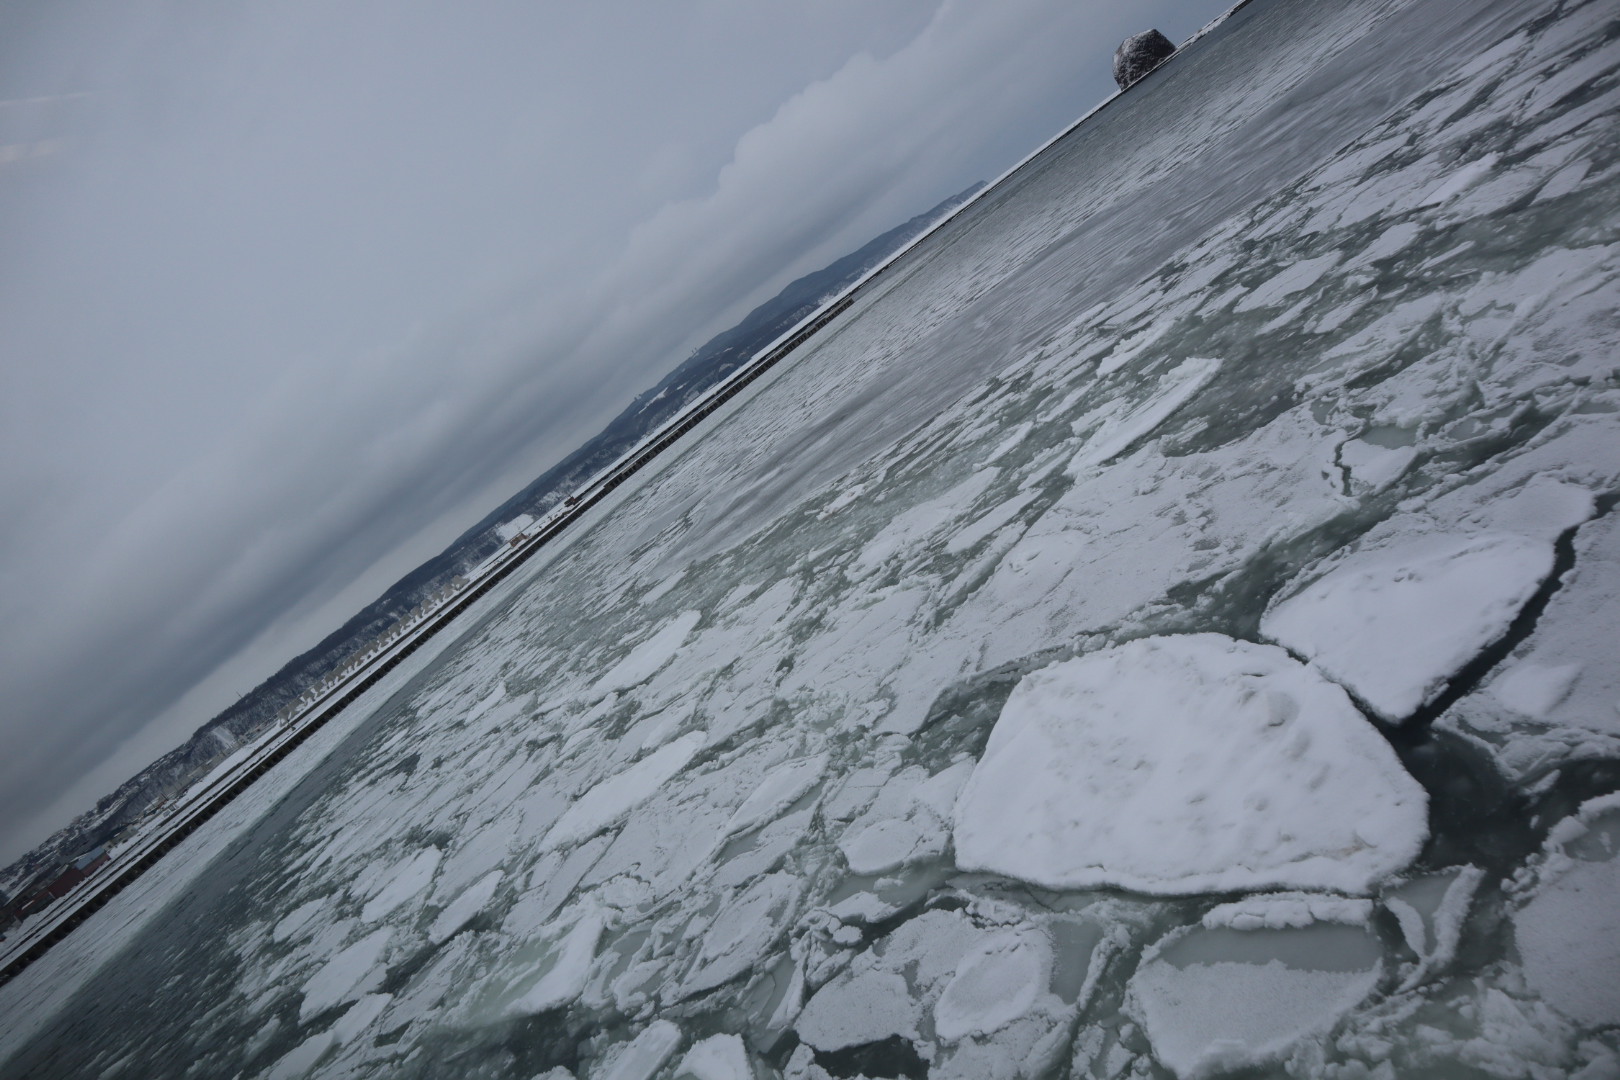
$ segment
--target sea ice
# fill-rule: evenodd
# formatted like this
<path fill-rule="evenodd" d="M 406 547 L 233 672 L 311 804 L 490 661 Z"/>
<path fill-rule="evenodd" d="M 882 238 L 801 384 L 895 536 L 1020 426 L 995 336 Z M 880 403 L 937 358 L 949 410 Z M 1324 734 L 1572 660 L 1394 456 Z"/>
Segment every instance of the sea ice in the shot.
<path fill-rule="evenodd" d="M 1567 698 L 1582 670 L 1579 663 L 1546 665 L 1522 661 L 1505 672 L 1490 684 L 1489 690 L 1501 703 L 1519 714 L 1538 720 L 1545 720 L 1555 707 Z"/>
<path fill-rule="evenodd" d="M 1271 278 L 1257 286 L 1234 307 L 1235 312 L 1244 312 L 1275 305 L 1280 301 L 1312 286 L 1340 261 L 1340 255 L 1332 254 L 1304 260 L 1282 270 Z"/>
<path fill-rule="evenodd" d="M 1053 958 L 1051 948 L 1044 935 L 1034 931 L 1004 930 L 985 937 L 961 960 L 935 1005 L 934 1018 L 936 1032 L 941 1039 L 952 1043 L 970 1035 L 985 1036 L 1026 1014 L 1049 985 Z"/>
<path fill-rule="evenodd" d="M 754 790 L 735 811 L 725 827 L 725 834 L 744 832 L 775 817 L 811 790 L 820 779 L 827 766 L 828 756 L 824 753 L 778 765 L 765 775 Z"/>
<path fill-rule="evenodd" d="M 556 947 L 552 965 L 525 991 L 509 1005 L 507 1011 L 512 1014 L 536 1014 L 564 1005 L 576 998 L 583 989 L 598 942 L 604 929 L 604 921 L 600 911 L 592 910 L 582 915 L 567 931 Z"/>
<path fill-rule="evenodd" d="M 1093 466 L 1105 464 L 1158 427 L 1203 389 L 1220 371 L 1222 363 L 1219 359 L 1196 357 L 1186 360 L 1160 377 L 1154 395 L 1123 415 L 1108 418 L 1091 434 L 1083 448 L 1068 464 L 1068 473 L 1077 477 Z"/>
<path fill-rule="evenodd" d="M 1144 639 L 1051 666 L 1026 676 L 1010 696 L 956 808 L 955 839 L 959 867 L 1000 873 L 1054 889 L 1114 886 L 1162 895 L 1284 886 L 1362 892 L 1413 860 L 1427 836 L 1427 799 L 1385 742 L 1338 688 L 1276 648 L 1201 634 Z"/>
<path fill-rule="evenodd" d="M 742 1039 L 734 1034 L 717 1034 L 698 1042 L 689 1049 L 676 1068 L 674 1080 L 754 1080 Z"/>
<path fill-rule="evenodd" d="M 1454 957 L 1475 892 L 1484 876 L 1483 871 L 1473 866 L 1465 866 L 1442 874 L 1425 876 L 1391 887 L 1382 898 L 1384 906 L 1394 915 L 1408 945 L 1419 957 L 1419 963 L 1402 979 L 1401 990 L 1418 986 L 1435 973 L 1444 970 Z"/>
<path fill-rule="evenodd" d="M 446 940 L 484 909 L 503 879 L 503 871 L 493 869 L 467 888 L 438 915 L 429 930 L 429 940 L 436 944 Z"/>
<path fill-rule="evenodd" d="M 632 1040 L 618 1049 L 602 1069 L 592 1071 L 592 1080 L 649 1080 L 678 1049 L 682 1038 L 680 1029 L 670 1021 L 659 1019 L 653 1021 Z"/>
<path fill-rule="evenodd" d="M 339 1045 L 347 1044 L 367 1029 L 382 1013 L 393 999 L 391 994 L 369 994 L 360 998 L 340 1017 L 331 1030 Z"/>
<path fill-rule="evenodd" d="M 309 1076 L 315 1065 L 323 1058 L 334 1043 L 335 1037 L 331 1030 L 314 1035 L 284 1055 L 264 1076 L 264 1080 L 289 1080 Z"/>
<path fill-rule="evenodd" d="M 601 782 L 575 800 L 551 828 L 541 845 L 542 849 L 558 848 L 584 840 L 610 825 L 655 794 L 660 787 L 681 771 L 705 744 L 704 736 L 690 732 L 664 746 L 618 774 Z"/>
<path fill-rule="evenodd" d="M 1443 690 L 1447 681 L 1482 649 L 1501 636 L 1554 567 L 1553 544 L 1512 534 L 1489 533 L 1471 536 L 1431 536 L 1353 554 L 1324 574 L 1271 608 L 1261 622 L 1262 634 L 1310 660 L 1325 675 L 1345 685 L 1387 722 L 1401 722 Z"/>
<path fill-rule="evenodd" d="M 1373 491 L 1380 491 L 1402 476 L 1418 453 L 1414 447 L 1384 447 L 1359 439 L 1344 442 L 1339 451 L 1339 463 L 1346 472 L 1352 484 L 1357 487 Z"/>
<path fill-rule="evenodd" d="M 749 970 L 774 940 L 781 936 L 784 911 L 790 908 L 797 893 L 792 877 L 785 874 L 768 874 L 739 892 L 715 917 L 706 934 L 691 976 L 682 988 L 685 994 L 695 994 L 721 985 Z"/>
<path fill-rule="evenodd" d="M 701 612 L 688 610 L 680 614 L 639 645 L 604 674 L 595 684 L 592 692 L 599 695 L 632 687 L 650 678 L 666 665 L 680 649 L 703 616 Z"/>
<path fill-rule="evenodd" d="M 1534 630 L 1502 665 L 1502 670 L 1482 690 L 1468 696 L 1439 719 L 1439 724 L 1491 749 L 1500 767 L 1509 775 L 1533 781 L 1568 760 L 1614 757 L 1620 750 L 1620 664 L 1615 663 L 1614 643 L 1620 633 L 1620 515 L 1611 513 L 1582 524 L 1574 539 L 1575 563 L 1537 619 Z"/>
<path fill-rule="evenodd" d="M 303 986 L 299 1013 L 301 1022 L 329 1008 L 359 996 L 368 976 L 375 972 L 393 934 L 391 928 L 383 927 L 332 956 Z"/>
<path fill-rule="evenodd" d="M 1381 947 L 1364 925 L 1370 905 L 1324 899 L 1317 919 L 1297 895 L 1278 898 L 1284 910 L 1274 917 L 1264 911 L 1268 898 L 1261 896 L 1234 905 L 1263 928 L 1238 930 L 1236 912 L 1228 912 L 1201 926 L 1176 930 L 1148 949 L 1129 985 L 1126 1009 L 1144 1025 L 1158 1061 L 1184 1080 L 1264 1065 L 1285 1057 L 1300 1040 L 1327 1032 L 1375 988 L 1382 972 Z"/>
<path fill-rule="evenodd" d="M 384 884 L 365 904 L 360 917 L 361 923 L 370 923 L 385 916 L 418 894 L 430 884 L 438 867 L 442 854 L 437 847 L 428 847 L 402 863 L 389 876 Z"/>
<path fill-rule="evenodd" d="M 919 1011 L 906 980 L 899 973 L 878 969 L 867 969 L 841 974 L 818 991 L 808 1002 L 796 1025 L 796 1030 L 804 1042 L 820 1050 L 828 1051 L 881 1040 L 892 1035 L 915 1038 Z"/>
<path fill-rule="evenodd" d="M 1513 913 L 1513 924 L 1527 982 L 1551 1005 L 1580 1024 L 1607 1028 L 1620 1023 L 1620 902 L 1620 795 L 1609 795 L 1584 802 L 1577 814 L 1556 825 L 1532 874 L 1527 874 L 1527 900 Z"/>

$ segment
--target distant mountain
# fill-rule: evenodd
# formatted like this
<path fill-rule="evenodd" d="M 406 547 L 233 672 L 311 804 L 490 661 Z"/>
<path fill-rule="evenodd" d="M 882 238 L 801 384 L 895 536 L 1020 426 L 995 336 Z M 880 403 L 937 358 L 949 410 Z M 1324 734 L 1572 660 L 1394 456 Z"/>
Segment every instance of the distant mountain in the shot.
<path fill-rule="evenodd" d="M 298 656 L 242 698 L 200 727 L 186 743 L 152 763 L 34 850 L 0 872 L 0 890 L 12 890 L 42 872 L 113 840 L 163 799 L 176 794 L 260 731 L 304 692 L 465 571 L 487 558 L 500 545 L 499 526 L 521 515 L 543 513 L 819 307 L 826 300 L 852 284 L 984 187 L 981 181 L 820 270 L 797 279 L 734 326 L 702 345 L 658 384 L 640 395 L 599 433 L 477 523 L 442 552 L 403 577 L 376 600 L 311 649 Z"/>

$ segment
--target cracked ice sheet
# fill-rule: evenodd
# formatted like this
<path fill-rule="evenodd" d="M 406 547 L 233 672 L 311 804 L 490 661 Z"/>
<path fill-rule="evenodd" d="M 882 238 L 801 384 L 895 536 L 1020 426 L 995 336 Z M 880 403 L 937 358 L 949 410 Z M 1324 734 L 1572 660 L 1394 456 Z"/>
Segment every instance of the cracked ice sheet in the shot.
<path fill-rule="evenodd" d="M 1489 748 L 1506 772 L 1533 780 L 1571 759 L 1620 757 L 1620 664 L 1616 664 L 1614 643 L 1620 639 L 1620 519 L 1613 512 L 1582 527 L 1575 538 L 1575 564 L 1537 622 L 1534 632 L 1514 650 L 1497 676 L 1482 689 L 1461 700 L 1440 721 L 1441 726 L 1468 736 Z"/>
<path fill-rule="evenodd" d="M 1239 906 L 1244 913 L 1212 912 L 1202 926 L 1175 931 L 1151 947 L 1130 983 L 1128 1009 L 1144 1023 L 1159 1061 L 1185 1080 L 1261 1066 L 1285 1058 L 1300 1040 L 1324 1033 L 1372 992 L 1382 972 L 1381 947 L 1365 926 L 1371 905 L 1351 906 L 1285 896 L 1275 901 L 1285 910 L 1269 914 L 1267 898 L 1255 898 Z M 1241 917 L 1263 928 L 1236 929 Z"/>

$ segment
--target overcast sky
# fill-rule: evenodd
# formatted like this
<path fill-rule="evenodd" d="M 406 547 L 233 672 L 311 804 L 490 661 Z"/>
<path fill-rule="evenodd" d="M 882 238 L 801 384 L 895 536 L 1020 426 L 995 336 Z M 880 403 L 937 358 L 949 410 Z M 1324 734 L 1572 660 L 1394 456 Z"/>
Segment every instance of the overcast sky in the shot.
<path fill-rule="evenodd" d="M 1109 56 L 1122 36 L 1154 25 L 1181 41 L 1231 0 L 643 0 L 636 2 L 337 0 L 0 0 L 0 688 L 0 865 L 20 855 L 342 621 L 579 443 L 701 342 L 781 287 L 977 180 L 992 178 L 1111 91 Z"/>

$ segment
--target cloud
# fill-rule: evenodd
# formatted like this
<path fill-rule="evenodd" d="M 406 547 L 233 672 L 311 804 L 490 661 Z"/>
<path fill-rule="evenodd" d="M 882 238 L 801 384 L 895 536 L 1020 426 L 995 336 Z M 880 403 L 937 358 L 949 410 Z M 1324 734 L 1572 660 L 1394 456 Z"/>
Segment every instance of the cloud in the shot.
<path fill-rule="evenodd" d="M 100 24 L 66 1 L 22 26 L 0 24 L 0 98 L 78 94 L 40 120 L 62 152 L 0 164 L 0 213 L 9 241 L 0 259 L 0 319 L 17 360 L 0 371 L 0 572 L 0 675 L 11 696 L 0 739 L 0 855 L 16 853 L 168 745 L 347 617 L 325 599 L 372 595 L 573 447 L 699 343 L 781 287 L 976 180 L 993 176 L 1108 92 L 1111 47 L 1155 10 L 1061 0 L 756 3 L 554 5 L 496 2 L 455 10 L 390 2 L 130 5 Z M 1176 5 L 1183 35 L 1220 8 Z"/>

